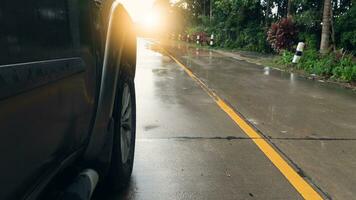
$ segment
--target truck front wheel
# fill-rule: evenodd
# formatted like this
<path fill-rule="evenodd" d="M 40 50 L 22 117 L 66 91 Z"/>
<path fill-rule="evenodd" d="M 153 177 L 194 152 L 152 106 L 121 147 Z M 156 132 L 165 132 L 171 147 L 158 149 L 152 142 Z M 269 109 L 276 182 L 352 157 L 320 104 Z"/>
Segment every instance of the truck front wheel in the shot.
<path fill-rule="evenodd" d="M 115 190 L 119 190 L 124 188 L 128 185 L 131 175 L 133 166 L 134 158 L 135 143 L 136 131 L 136 109 L 134 79 L 125 73 L 121 73 L 120 77 L 119 75 L 118 85 L 113 114 L 114 122 L 114 139 L 111 163 L 109 174 L 109 178 L 108 176 L 110 186 Z"/>

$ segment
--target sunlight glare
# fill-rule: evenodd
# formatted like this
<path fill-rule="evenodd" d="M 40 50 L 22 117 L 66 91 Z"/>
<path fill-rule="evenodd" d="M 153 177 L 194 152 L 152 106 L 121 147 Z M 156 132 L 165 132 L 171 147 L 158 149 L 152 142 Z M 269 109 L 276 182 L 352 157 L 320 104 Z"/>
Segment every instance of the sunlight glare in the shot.
<path fill-rule="evenodd" d="M 158 0 L 120 0 L 128 11 L 134 22 L 138 28 L 138 30 L 148 33 L 161 33 L 167 30 L 167 21 L 169 21 L 166 9 L 162 7 L 157 4 Z"/>
<path fill-rule="evenodd" d="M 146 17 L 145 15 L 143 22 L 144 26 L 146 26 L 148 28 L 153 28 L 158 26 L 159 24 L 159 18 L 157 14 L 153 13 L 149 13 Z"/>

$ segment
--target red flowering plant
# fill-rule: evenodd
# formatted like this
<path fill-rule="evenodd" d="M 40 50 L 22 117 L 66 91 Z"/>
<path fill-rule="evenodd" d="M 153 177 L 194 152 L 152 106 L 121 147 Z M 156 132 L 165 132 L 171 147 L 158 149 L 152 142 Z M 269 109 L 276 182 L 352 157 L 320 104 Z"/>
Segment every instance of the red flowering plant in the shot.
<path fill-rule="evenodd" d="M 275 51 L 279 53 L 282 50 L 292 50 L 293 45 L 295 44 L 298 36 L 298 33 L 296 25 L 294 23 L 291 18 L 283 18 L 277 22 L 272 24 L 267 33 L 267 40 L 271 46 Z"/>
<path fill-rule="evenodd" d="M 191 37 L 192 37 L 192 41 L 195 42 L 197 41 L 197 37 L 199 34 L 199 43 L 202 44 L 209 44 L 210 38 L 208 34 L 204 32 L 196 32 L 194 33 L 193 33 Z"/>

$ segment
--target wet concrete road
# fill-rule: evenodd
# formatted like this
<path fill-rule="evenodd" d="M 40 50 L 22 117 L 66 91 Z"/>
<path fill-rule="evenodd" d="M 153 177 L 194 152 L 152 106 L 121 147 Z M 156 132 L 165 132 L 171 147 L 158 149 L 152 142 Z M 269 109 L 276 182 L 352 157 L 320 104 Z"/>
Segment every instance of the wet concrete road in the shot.
<path fill-rule="evenodd" d="M 164 46 L 188 67 L 212 89 L 225 99 L 271 141 L 310 182 L 321 189 L 331 199 L 356 199 L 356 180 L 356 126 L 356 93 L 337 86 L 304 79 L 294 74 L 287 73 L 227 57 L 210 51 L 188 47 L 181 44 L 168 43 Z"/>
<path fill-rule="evenodd" d="M 104 199 L 302 199 L 301 195 L 246 134 L 219 108 L 211 97 L 194 81 L 189 77 L 179 65 L 161 51 L 160 47 L 146 40 L 140 39 L 139 44 L 136 82 L 137 102 L 137 135 L 136 154 L 132 180 L 129 188 L 122 193 L 116 194 L 107 193 Z M 187 66 L 212 89 L 222 97 L 253 124 L 309 184 L 325 198 L 342 199 L 355 199 L 356 169 L 356 95 L 350 91 L 321 83 L 305 80 L 296 76 L 223 56 L 206 50 L 191 48 L 173 43 L 162 43 L 161 45 Z"/>

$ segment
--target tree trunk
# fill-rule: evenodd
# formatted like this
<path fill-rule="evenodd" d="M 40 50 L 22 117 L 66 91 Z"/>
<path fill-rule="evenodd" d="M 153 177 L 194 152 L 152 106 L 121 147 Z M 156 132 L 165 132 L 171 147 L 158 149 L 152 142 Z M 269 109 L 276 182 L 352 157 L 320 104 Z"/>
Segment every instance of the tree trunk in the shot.
<path fill-rule="evenodd" d="M 212 19 L 212 11 L 213 7 L 212 9 L 213 5 L 213 0 L 210 0 L 210 22 Z"/>
<path fill-rule="evenodd" d="M 265 22 L 265 26 L 268 27 L 269 25 L 269 20 L 270 6 L 270 0 L 266 0 L 266 11 Z"/>
<path fill-rule="evenodd" d="M 287 16 L 288 18 L 292 17 L 292 9 L 291 11 L 292 5 L 292 0 L 288 0 L 287 11 Z"/>
<path fill-rule="evenodd" d="M 331 11 L 330 13 L 331 5 L 331 0 L 324 0 L 323 18 L 322 21 L 322 30 L 320 48 L 320 52 L 321 54 L 325 54 L 329 52 L 330 38 L 331 17 Z"/>
<path fill-rule="evenodd" d="M 333 8 L 331 5 L 330 13 L 330 17 L 331 31 L 332 47 L 333 51 L 336 51 L 336 45 L 335 36 L 335 32 L 333 20 Z"/>
<path fill-rule="evenodd" d="M 203 15 L 206 16 L 206 0 L 203 0 Z"/>

